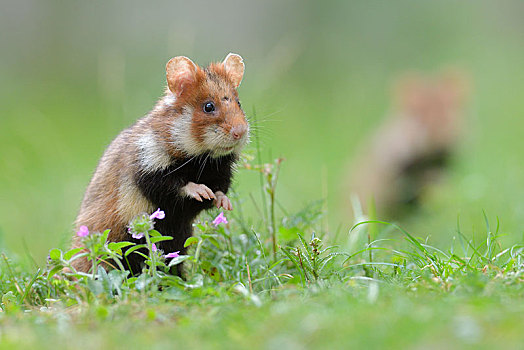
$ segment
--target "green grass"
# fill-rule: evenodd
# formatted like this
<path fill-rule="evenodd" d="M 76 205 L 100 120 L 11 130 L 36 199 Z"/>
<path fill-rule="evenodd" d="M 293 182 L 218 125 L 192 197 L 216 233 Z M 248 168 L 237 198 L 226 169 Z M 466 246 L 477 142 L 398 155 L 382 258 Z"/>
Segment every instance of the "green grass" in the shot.
<path fill-rule="evenodd" d="M 102 259 L 120 260 L 122 245 L 104 243 L 107 233 L 92 233 L 84 239 L 90 258 L 96 263 L 90 273 L 62 272 L 79 251 L 51 250 L 48 267 L 29 269 L 2 253 L 0 276 L 0 292 L 2 296 L 0 319 L 0 348 L 113 348 L 144 347 L 158 349 L 169 347 L 222 348 L 418 348 L 469 348 L 518 347 L 522 340 L 524 287 L 524 245 L 520 244 L 506 247 L 499 241 L 499 224 L 492 226 L 485 215 L 483 239 L 476 242 L 458 228 L 455 237 L 447 249 L 436 247 L 393 224 L 376 221 L 358 223 L 337 240 L 340 245 L 330 245 L 332 240 L 322 232 L 322 202 L 314 202 L 299 212 L 268 219 L 250 220 L 242 216 L 242 199 L 238 198 L 228 225 L 212 225 L 211 221 L 218 211 L 204 215 L 196 226 L 196 236 L 188 240 L 189 254 L 176 260 L 185 262 L 185 279 L 170 275 L 160 252 L 151 249 L 151 244 L 164 239 L 150 227 L 148 215 L 138 218 L 132 225 L 134 232 L 145 232 L 148 242 L 145 246 L 147 263 L 141 275 L 132 277 L 118 269 L 107 272 L 97 266 Z M 262 212 L 270 213 L 278 198 L 277 176 L 279 160 L 272 167 L 246 166 L 259 173 L 267 197 Z"/>
<path fill-rule="evenodd" d="M 363 348 L 476 348 L 487 349 L 496 347 L 517 348 L 522 344 L 522 298 L 515 294 L 491 288 L 493 292 L 483 293 L 478 291 L 464 295 L 443 295 L 420 290 L 416 292 L 395 289 L 390 286 L 379 287 L 378 298 L 370 303 L 367 286 L 337 287 L 307 295 L 289 292 L 259 307 L 252 305 L 238 297 L 227 300 L 201 300 L 197 303 L 142 300 L 110 306 L 91 305 L 85 309 L 32 311 L 23 315 L 2 317 L 2 344 L 6 349 L 35 347 L 44 348 L 134 348 L 143 347 L 158 349 L 167 347 L 220 348 L 228 349 L 235 348 L 347 348 L 352 346 Z"/>

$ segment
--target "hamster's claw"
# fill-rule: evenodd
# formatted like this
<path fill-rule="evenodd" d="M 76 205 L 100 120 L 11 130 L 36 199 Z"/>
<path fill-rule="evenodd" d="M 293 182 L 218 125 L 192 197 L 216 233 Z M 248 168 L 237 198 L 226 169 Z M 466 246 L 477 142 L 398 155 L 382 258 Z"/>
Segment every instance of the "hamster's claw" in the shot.
<path fill-rule="evenodd" d="M 186 196 L 194 199 L 202 203 L 203 199 L 209 200 L 213 199 L 216 200 L 216 197 L 212 190 L 207 187 L 206 185 L 202 184 L 198 184 L 191 182 L 187 182 L 189 183 L 182 188 L 182 193 Z"/>
<path fill-rule="evenodd" d="M 232 206 L 231 202 L 227 196 L 222 192 L 220 191 L 215 192 L 216 198 L 214 201 L 215 206 L 218 208 L 222 207 L 223 209 L 228 210 L 232 210 Z"/>

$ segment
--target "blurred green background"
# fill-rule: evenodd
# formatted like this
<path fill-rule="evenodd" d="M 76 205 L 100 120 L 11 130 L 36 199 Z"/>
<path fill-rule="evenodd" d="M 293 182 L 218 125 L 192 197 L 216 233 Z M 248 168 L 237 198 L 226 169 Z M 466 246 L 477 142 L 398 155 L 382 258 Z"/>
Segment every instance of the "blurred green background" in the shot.
<path fill-rule="evenodd" d="M 327 230 L 346 232 L 353 222 L 343 188 L 349 177 L 348 169 L 359 145 L 389 113 L 392 81 L 404 72 L 413 69 L 434 72 L 446 66 L 460 67 L 471 79 L 472 92 L 467 115 L 467 131 L 446 181 L 433 191 L 417 214 L 400 223 L 418 235 L 445 243 L 453 236 L 459 216 L 464 233 L 484 233 L 482 210 L 493 220 L 499 216 L 502 230 L 510 240 L 521 239 L 524 227 L 524 163 L 522 159 L 524 116 L 524 1 L 300 1 L 296 0 L 195 2 L 159 1 L 84 1 L 4 0 L 0 7 L 0 235 L 4 248 L 22 254 L 26 249 L 41 263 L 52 246 L 67 246 L 81 198 L 97 162 L 106 146 L 118 133 L 148 111 L 162 93 L 165 83 L 164 67 L 169 58 L 178 55 L 188 56 L 201 65 L 224 58 L 229 51 L 241 54 L 245 59 L 246 73 L 239 93 L 245 110 L 252 117 L 256 109 L 264 161 L 280 156 L 286 157 L 278 189 L 280 202 L 289 211 L 298 210 L 312 200 L 327 198 L 328 217 L 324 224 Z M 257 176 L 241 170 L 237 177 L 237 191 L 242 198 L 259 194 Z"/>

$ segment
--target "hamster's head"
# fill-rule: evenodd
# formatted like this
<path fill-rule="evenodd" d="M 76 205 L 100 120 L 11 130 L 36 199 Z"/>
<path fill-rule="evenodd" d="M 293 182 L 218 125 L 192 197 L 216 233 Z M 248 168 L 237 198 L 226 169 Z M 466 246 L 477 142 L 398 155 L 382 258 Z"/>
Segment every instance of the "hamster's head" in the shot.
<path fill-rule="evenodd" d="M 395 87 L 395 96 L 396 108 L 410 118 L 418 119 L 421 122 L 433 127 L 438 128 L 447 123 L 456 123 L 458 118 L 463 117 L 463 111 L 467 98 L 469 85 L 465 76 L 461 71 L 449 70 L 435 76 L 425 75 L 412 73 L 406 76 L 397 83 Z"/>
<path fill-rule="evenodd" d="M 211 64 L 204 69 L 198 66 L 186 57 L 180 56 L 172 58 L 167 64 L 166 69 L 168 89 L 165 99 L 169 100 L 171 113 L 164 118 L 163 123 L 168 123 L 167 134 L 169 147 L 174 148 L 174 152 L 182 153 L 186 156 L 194 156 L 208 153 L 215 158 L 233 153 L 238 154 L 249 139 L 249 125 L 240 103 L 237 90 L 242 80 L 244 72 L 244 65 L 242 57 L 236 54 L 229 53 L 223 62 Z"/>

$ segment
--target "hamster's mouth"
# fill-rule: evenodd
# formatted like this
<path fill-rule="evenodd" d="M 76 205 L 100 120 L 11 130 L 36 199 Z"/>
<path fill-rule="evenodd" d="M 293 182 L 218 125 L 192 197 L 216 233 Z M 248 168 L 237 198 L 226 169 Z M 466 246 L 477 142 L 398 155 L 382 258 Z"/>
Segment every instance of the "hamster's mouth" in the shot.
<path fill-rule="evenodd" d="M 247 143 L 247 139 L 248 138 L 244 137 L 238 140 L 230 141 L 232 140 L 226 140 L 223 138 L 218 138 L 213 134 L 214 138 L 205 138 L 206 143 L 206 147 L 209 152 L 215 157 L 228 155 L 232 153 L 239 153 L 243 147 Z"/>

